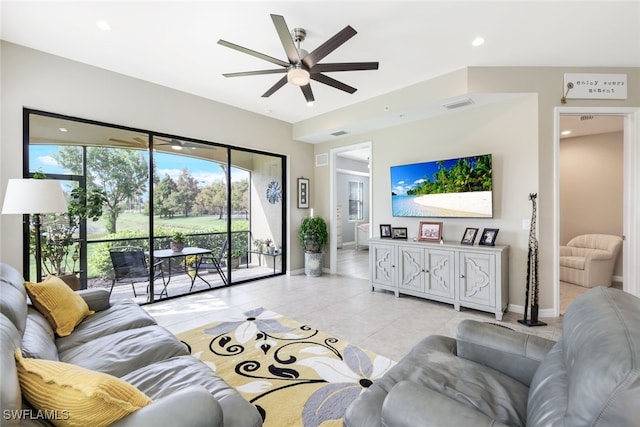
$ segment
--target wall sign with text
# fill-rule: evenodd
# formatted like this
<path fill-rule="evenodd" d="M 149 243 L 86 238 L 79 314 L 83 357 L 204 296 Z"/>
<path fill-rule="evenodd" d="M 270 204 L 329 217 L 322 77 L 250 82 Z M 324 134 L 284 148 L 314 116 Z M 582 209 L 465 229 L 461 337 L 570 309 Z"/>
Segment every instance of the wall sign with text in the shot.
<path fill-rule="evenodd" d="M 567 92 L 566 99 L 615 99 L 622 100 L 627 99 L 627 74 L 603 74 L 581 73 L 564 73 L 564 83 L 563 92 Z"/>

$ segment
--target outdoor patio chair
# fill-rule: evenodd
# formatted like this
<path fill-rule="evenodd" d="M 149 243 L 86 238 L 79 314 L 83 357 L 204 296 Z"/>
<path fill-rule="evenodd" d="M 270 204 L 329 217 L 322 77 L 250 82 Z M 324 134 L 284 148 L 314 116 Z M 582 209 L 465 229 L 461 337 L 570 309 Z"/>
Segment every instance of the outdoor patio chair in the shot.
<path fill-rule="evenodd" d="M 131 284 L 134 293 L 134 297 L 138 297 L 134 284 L 147 282 L 146 292 L 148 296 L 151 282 L 158 278 L 162 278 L 163 288 L 159 297 L 163 295 L 168 296 L 167 289 L 167 285 L 162 268 L 162 261 L 155 262 L 152 267 L 150 276 L 150 271 L 145 254 L 141 247 L 127 246 L 119 246 L 110 248 L 110 256 L 113 266 L 114 274 L 110 291 L 110 295 L 116 283 L 123 284 L 121 283 Z"/>
<path fill-rule="evenodd" d="M 222 244 L 217 254 L 214 254 L 213 251 L 208 255 L 203 256 L 198 267 L 200 269 L 216 270 L 220 276 L 224 284 L 227 285 L 227 278 L 224 272 L 221 267 L 221 264 L 228 247 L 228 242 L 226 238 Z"/>

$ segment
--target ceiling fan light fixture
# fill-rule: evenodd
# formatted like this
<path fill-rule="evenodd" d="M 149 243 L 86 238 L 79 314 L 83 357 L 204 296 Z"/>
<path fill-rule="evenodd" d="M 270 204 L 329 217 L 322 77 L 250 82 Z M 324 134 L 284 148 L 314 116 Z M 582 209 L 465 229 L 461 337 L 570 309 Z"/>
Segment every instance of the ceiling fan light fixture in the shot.
<path fill-rule="evenodd" d="M 297 86 L 304 86 L 308 84 L 310 80 L 310 73 L 306 70 L 297 66 L 296 68 L 291 68 L 287 73 L 287 80 L 288 82 Z"/>
<path fill-rule="evenodd" d="M 182 145 L 176 144 L 172 144 L 171 147 L 173 150 L 180 151 L 183 149 Z"/>

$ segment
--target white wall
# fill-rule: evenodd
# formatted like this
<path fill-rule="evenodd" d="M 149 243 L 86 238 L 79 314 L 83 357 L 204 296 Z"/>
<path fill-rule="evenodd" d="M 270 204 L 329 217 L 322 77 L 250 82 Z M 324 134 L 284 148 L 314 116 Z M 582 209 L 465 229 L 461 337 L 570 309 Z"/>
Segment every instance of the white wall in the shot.
<path fill-rule="evenodd" d="M 394 165 L 482 154 L 493 154 L 494 210 L 494 219 L 444 219 L 443 234 L 445 240 L 459 242 L 466 227 L 500 228 L 496 244 L 510 245 L 510 301 L 517 301 L 525 284 L 528 230 L 522 229 L 522 220 L 531 218 L 531 205 L 527 195 L 538 190 L 537 101 L 536 95 L 523 95 L 516 98 L 491 105 L 464 110 L 444 116 L 394 127 L 368 134 L 344 139 L 341 144 L 348 145 L 364 141 L 372 141 L 371 184 L 373 188 L 371 207 L 373 211 L 372 229 L 376 235 L 379 223 L 387 223 L 408 228 L 409 239 L 417 235 L 420 218 L 405 218 L 393 217 L 391 212 L 391 188 L 389 168 Z M 316 168 L 316 182 L 329 182 L 324 177 L 329 168 Z M 316 153 L 326 152 L 336 143 L 316 144 Z"/>
<path fill-rule="evenodd" d="M 7 180 L 11 178 L 22 177 L 22 113 L 24 107 L 116 124 L 283 154 L 287 156 L 288 177 L 307 175 L 313 164 L 313 149 L 310 145 L 292 141 L 290 124 L 252 113 L 189 94 L 5 42 L 1 42 L 0 88 L 2 93 L 0 147 L 0 201 L 4 198 Z M 22 230 L 20 216 L 0 216 L 0 260 L 22 268 Z M 295 235 L 288 237 L 288 269 L 300 269 L 303 265 L 303 256 Z M 284 202 L 294 208 L 288 209 L 290 224 L 299 224 L 304 212 L 295 208 L 295 185 L 290 178 L 287 187 L 292 190 Z"/>

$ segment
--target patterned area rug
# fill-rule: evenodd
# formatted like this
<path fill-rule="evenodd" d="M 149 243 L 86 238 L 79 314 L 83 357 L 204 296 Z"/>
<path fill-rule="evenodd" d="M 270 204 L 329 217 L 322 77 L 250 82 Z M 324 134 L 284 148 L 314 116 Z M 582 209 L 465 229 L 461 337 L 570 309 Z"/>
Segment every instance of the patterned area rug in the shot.
<path fill-rule="evenodd" d="M 361 349 L 341 340 L 268 310 L 258 308 L 231 318 L 228 314 L 219 322 L 180 334 L 178 338 L 189 346 L 192 354 L 209 365 L 229 384 L 234 387 L 249 401 L 257 407 L 263 418 L 265 427 L 325 427 L 342 426 L 342 418 L 346 409 L 355 398 L 396 363 L 391 360 Z"/>

